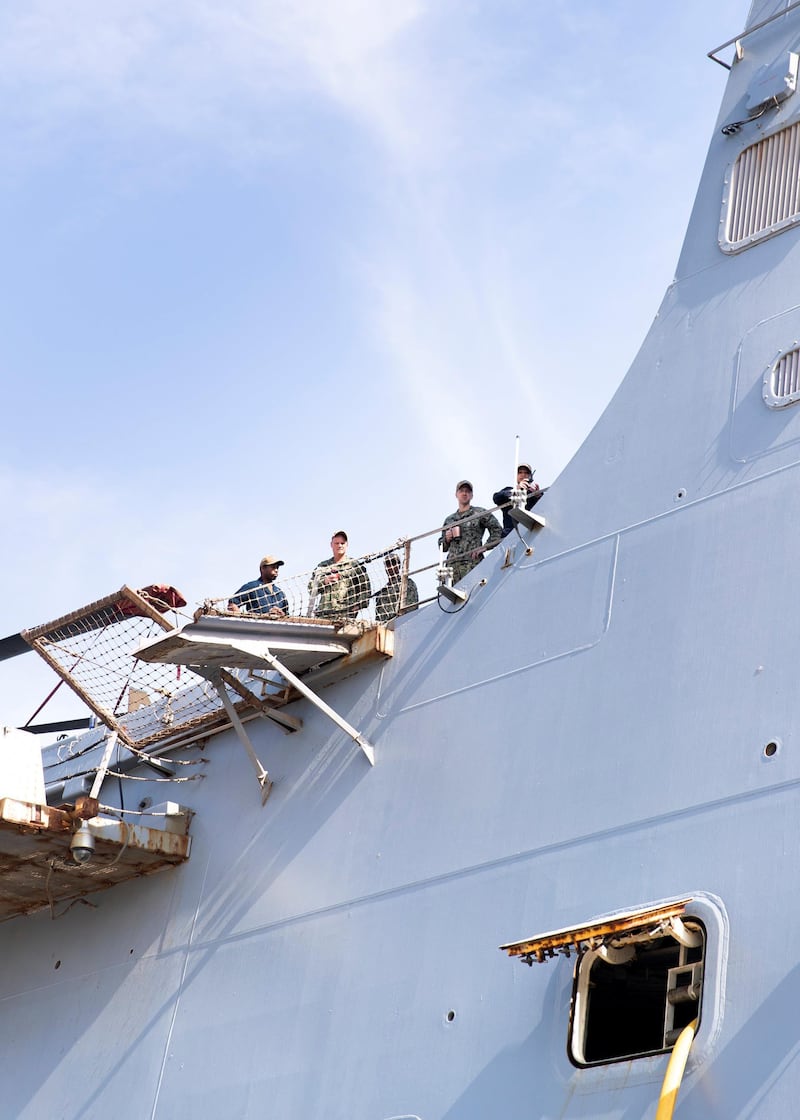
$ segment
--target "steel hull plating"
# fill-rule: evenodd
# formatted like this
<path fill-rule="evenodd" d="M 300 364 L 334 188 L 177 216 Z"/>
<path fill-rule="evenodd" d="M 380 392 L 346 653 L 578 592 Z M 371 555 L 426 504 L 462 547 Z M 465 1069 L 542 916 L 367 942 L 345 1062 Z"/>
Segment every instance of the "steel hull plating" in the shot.
<path fill-rule="evenodd" d="M 471 599 L 450 617 L 431 606 L 397 622 L 394 658 L 326 689 L 325 698 L 376 747 L 373 768 L 313 706 L 301 701 L 303 730 L 289 737 L 264 719 L 247 728 L 276 785 L 263 809 L 245 756 L 230 732 L 207 743 L 205 775 L 184 798 L 195 811 L 191 860 L 173 871 L 117 888 L 53 921 L 46 913 L 0 926 L 3 1046 L 0 1051 L 5 1115 L 26 1118 L 148 1117 L 415 1118 L 422 1120 L 653 1117 L 668 1054 L 578 1068 L 567 1055 L 574 961 L 560 957 L 528 969 L 497 951 L 504 942 L 667 898 L 703 898 L 710 946 L 701 1020 L 675 1113 L 682 1118 L 786 1120 L 799 1094 L 797 1014 L 800 980 L 791 931 L 799 918 L 791 888 L 800 858 L 800 720 L 795 682 L 798 640 L 790 591 L 800 545 L 800 408 L 769 412 L 760 397 L 765 366 L 799 334 L 800 236 L 793 228 L 735 255 L 722 253 L 716 243 L 725 178 L 739 150 L 800 114 L 800 94 L 770 116 L 730 138 L 715 132 L 677 277 L 623 386 L 581 450 L 538 507 L 548 528 L 524 535 L 507 567 L 498 551 L 465 581 Z M 738 118 L 754 74 L 789 50 L 800 35 L 800 10 L 750 36 L 731 76 L 718 124 Z M 145 782 L 141 796 L 162 796 Z"/>

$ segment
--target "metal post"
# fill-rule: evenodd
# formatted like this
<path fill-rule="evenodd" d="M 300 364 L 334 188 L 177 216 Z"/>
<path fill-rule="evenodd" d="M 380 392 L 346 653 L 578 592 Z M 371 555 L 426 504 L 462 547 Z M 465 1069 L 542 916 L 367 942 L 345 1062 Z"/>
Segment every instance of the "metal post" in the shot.
<path fill-rule="evenodd" d="M 193 671 L 209 680 L 215 689 L 221 701 L 231 723 L 253 764 L 261 790 L 262 805 L 266 802 L 273 784 L 268 775 L 267 771 L 260 761 L 230 698 L 219 670 L 208 670 L 201 667 L 193 666 Z"/>
<path fill-rule="evenodd" d="M 118 741 L 118 732 L 115 730 L 110 733 L 97 771 L 89 794 L 89 798 L 97 799 L 109 765 L 112 753 Z"/>
<path fill-rule="evenodd" d="M 411 558 L 411 542 L 407 539 L 404 543 L 404 552 L 402 569 L 400 594 L 398 606 L 398 613 L 402 611 L 406 604 L 407 592 Z"/>

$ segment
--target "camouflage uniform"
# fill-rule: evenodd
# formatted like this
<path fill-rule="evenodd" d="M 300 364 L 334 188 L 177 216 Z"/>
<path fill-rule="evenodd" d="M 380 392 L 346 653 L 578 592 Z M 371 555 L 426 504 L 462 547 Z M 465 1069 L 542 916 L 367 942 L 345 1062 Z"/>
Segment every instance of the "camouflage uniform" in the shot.
<path fill-rule="evenodd" d="M 502 528 L 493 514 L 480 507 L 473 506 L 463 514 L 457 511 L 445 519 L 440 543 L 447 554 L 447 563 L 453 570 L 454 582 L 458 582 L 481 561 L 482 557 L 476 561 L 469 554 L 477 549 L 494 547 L 502 539 Z M 461 536 L 448 542 L 445 539 L 444 531 L 455 525 L 461 525 Z M 483 538 L 485 531 L 489 535 L 484 545 Z"/>
<path fill-rule="evenodd" d="M 315 569 L 309 588 L 311 595 L 313 613 L 315 617 L 331 619 L 354 619 L 360 610 L 368 604 L 371 596 L 371 584 L 365 567 L 357 561 L 346 557 L 337 563 L 332 557 L 320 562 Z M 329 584 L 324 583 L 325 577 L 335 573 L 339 579 Z M 315 609 L 312 601 L 318 595 Z"/>
<path fill-rule="evenodd" d="M 376 595 L 375 605 L 376 621 L 380 624 L 384 624 L 397 616 L 400 608 L 401 581 L 398 577 L 396 581 L 387 583 Z M 410 577 L 407 581 L 404 608 L 410 608 L 418 604 L 418 590 L 414 581 Z"/>

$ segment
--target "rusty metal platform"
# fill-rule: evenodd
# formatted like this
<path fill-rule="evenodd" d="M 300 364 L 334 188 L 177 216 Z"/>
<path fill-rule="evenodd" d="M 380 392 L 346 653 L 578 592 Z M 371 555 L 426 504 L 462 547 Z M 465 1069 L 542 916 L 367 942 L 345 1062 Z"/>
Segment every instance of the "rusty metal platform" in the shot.
<path fill-rule="evenodd" d="M 189 855 L 191 841 L 186 833 L 189 813 L 181 821 L 182 830 L 174 832 L 175 822 L 165 829 L 130 824 L 111 817 L 92 817 L 90 824 L 95 846 L 93 859 L 84 865 L 74 862 L 70 850 L 70 842 L 75 825 L 75 816 L 69 810 L 5 798 L 0 800 L 0 922 L 49 907 L 54 914 L 72 902 L 131 879 L 155 873 L 184 862 Z"/>

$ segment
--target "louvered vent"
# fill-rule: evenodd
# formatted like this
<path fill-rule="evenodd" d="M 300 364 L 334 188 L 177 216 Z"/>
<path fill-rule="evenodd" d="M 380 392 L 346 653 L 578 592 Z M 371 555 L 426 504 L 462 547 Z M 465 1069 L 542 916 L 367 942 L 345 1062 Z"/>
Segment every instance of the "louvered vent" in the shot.
<path fill-rule="evenodd" d="M 796 347 L 780 355 L 778 359 L 767 369 L 763 383 L 763 399 L 769 408 L 782 408 L 800 401 L 800 348 Z"/>
<path fill-rule="evenodd" d="M 719 242 L 724 251 L 735 252 L 795 224 L 800 218 L 800 121 L 771 135 L 743 150 L 738 157 L 733 168 L 726 198 L 727 218 L 723 222 L 724 233 Z"/>

